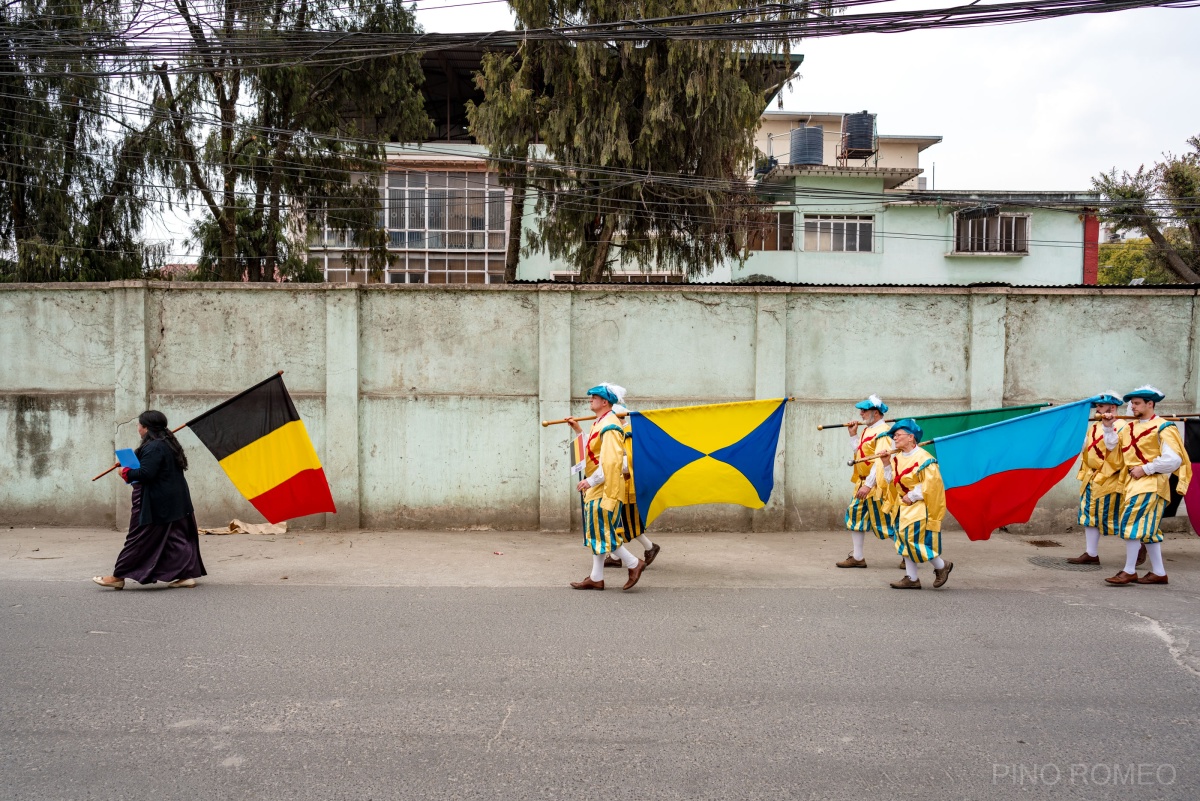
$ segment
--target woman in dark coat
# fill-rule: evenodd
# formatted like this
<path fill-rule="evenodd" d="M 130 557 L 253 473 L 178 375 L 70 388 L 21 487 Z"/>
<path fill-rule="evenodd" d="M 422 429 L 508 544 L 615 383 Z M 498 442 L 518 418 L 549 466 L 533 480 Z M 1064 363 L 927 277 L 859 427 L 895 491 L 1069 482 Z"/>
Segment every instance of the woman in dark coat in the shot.
<path fill-rule="evenodd" d="M 207 575 L 200 556 L 198 530 L 184 473 L 188 465 L 182 447 L 167 426 L 167 418 L 161 412 L 149 410 L 138 417 L 138 430 L 143 440 L 136 452 L 140 466 L 136 468 L 123 468 L 120 472 L 125 481 L 133 484 L 131 519 L 127 538 L 112 575 L 94 577 L 93 581 L 101 586 L 122 590 L 126 578 L 145 584 L 163 581 L 172 587 L 196 587 L 195 578 Z"/>

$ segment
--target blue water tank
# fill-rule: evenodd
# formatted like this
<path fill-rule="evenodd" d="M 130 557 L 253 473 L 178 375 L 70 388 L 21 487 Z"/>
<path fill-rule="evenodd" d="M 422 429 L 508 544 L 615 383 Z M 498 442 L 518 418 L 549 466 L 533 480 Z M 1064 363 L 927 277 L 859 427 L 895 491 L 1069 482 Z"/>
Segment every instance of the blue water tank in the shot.
<path fill-rule="evenodd" d="M 819 165 L 823 163 L 823 128 L 819 126 L 805 126 L 794 129 L 790 132 L 790 151 L 789 162 L 793 165 Z"/>
<path fill-rule="evenodd" d="M 843 124 L 845 136 L 845 150 L 850 157 L 872 155 L 875 151 L 875 115 L 864 110 L 863 112 L 845 115 Z"/>

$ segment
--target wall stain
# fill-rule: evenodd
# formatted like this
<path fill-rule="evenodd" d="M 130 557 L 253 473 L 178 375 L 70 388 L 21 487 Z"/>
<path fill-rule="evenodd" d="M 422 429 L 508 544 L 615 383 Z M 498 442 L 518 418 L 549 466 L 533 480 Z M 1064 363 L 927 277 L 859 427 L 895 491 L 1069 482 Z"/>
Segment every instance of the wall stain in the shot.
<path fill-rule="evenodd" d="M 15 434 L 18 462 L 26 465 L 35 478 L 42 479 L 48 475 L 50 467 L 51 425 L 51 398 L 45 396 L 29 395 L 18 395 L 15 399 Z"/>

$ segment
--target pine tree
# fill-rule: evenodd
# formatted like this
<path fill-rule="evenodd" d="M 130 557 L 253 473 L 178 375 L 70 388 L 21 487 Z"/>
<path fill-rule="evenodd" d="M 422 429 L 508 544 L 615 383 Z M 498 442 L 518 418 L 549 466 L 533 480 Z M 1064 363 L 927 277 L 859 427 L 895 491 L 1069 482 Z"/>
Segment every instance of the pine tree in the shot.
<path fill-rule="evenodd" d="M 655 38 L 648 27 L 646 40 L 627 42 L 530 42 L 513 54 L 487 57 L 477 81 L 486 99 L 471 112 L 473 134 L 519 174 L 529 142 L 540 142 L 551 165 L 533 161 L 528 177 L 537 191 L 537 222 L 528 244 L 572 265 L 584 281 L 604 280 L 618 264 L 697 275 L 724 261 L 745 259 L 745 227 L 757 218 L 758 204 L 746 179 L 755 155 L 753 136 L 766 100 L 792 72 L 787 42 L 677 41 Z M 510 0 L 519 28 L 577 25 L 745 8 L 758 4 L 733 0 L 573 0 Z"/>
<path fill-rule="evenodd" d="M 387 264 L 387 235 L 380 225 L 381 201 L 378 178 L 384 166 L 384 143 L 393 140 L 407 141 L 424 135 L 431 126 L 418 88 L 422 78 L 418 55 L 383 52 L 369 57 L 283 60 L 289 35 L 322 32 L 331 44 L 346 33 L 400 33 L 416 31 L 414 16 L 399 0 L 253 0 L 214 0 L 215 5 L 203 5 L 194 0 L 173 0 L 176 14 L 191 36 L 191 53 L 177 64 L 157 64 L 152 87 L 164 117 L 154 167 L 190 197 L 198 197 L 205 213 L 193 228 L 193 242 L 200 247 L 199 277 L 223 280 L 272 280 L 277 274 L 294 278 L 316 278 L 307 264 L 307 244 L 288 231 L 289 221 L 302 220 L 318 230 L 325 226 L 344 233 L 356 248 L 346 253 L 347 263 L 378 275 Z"/>
<path fill-rule="evenodd" d="M 146 247 L 138 236 L 147 199 L 143 182 L 146 130 L 127 126 L 112 99 L 123 83 L 106 75 L 112 64 L 98 53 L 116 45 L 127 18 L 116 0 L 25 0 L 0 6 L 0 28 L 6 34 L 0 48 L 0 280 L 33 281 L 103 281 L 137 277 L 161 258 L 161 248 Z"/>

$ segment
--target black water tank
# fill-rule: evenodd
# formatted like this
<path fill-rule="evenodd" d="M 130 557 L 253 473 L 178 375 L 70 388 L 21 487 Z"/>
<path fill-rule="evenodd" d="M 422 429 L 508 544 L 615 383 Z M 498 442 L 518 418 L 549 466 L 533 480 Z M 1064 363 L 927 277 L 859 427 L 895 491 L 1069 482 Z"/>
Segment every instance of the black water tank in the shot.
<path fill-rule="evenodd" d="M 864 110 L 860 113 L 847 114 L 844 118 L 844 130 L 846 135 L 845 146 L 848 155 L 863 154 L 868 155 L 875 152 L 875 115 Z"/>
<path fill-rule="evenodd" d="M 819 165 L 823 163 L 823 129 L 819 126 L 806 126 L 790 130 L 790 146 L 789 163 L 793 165 Z"/>

